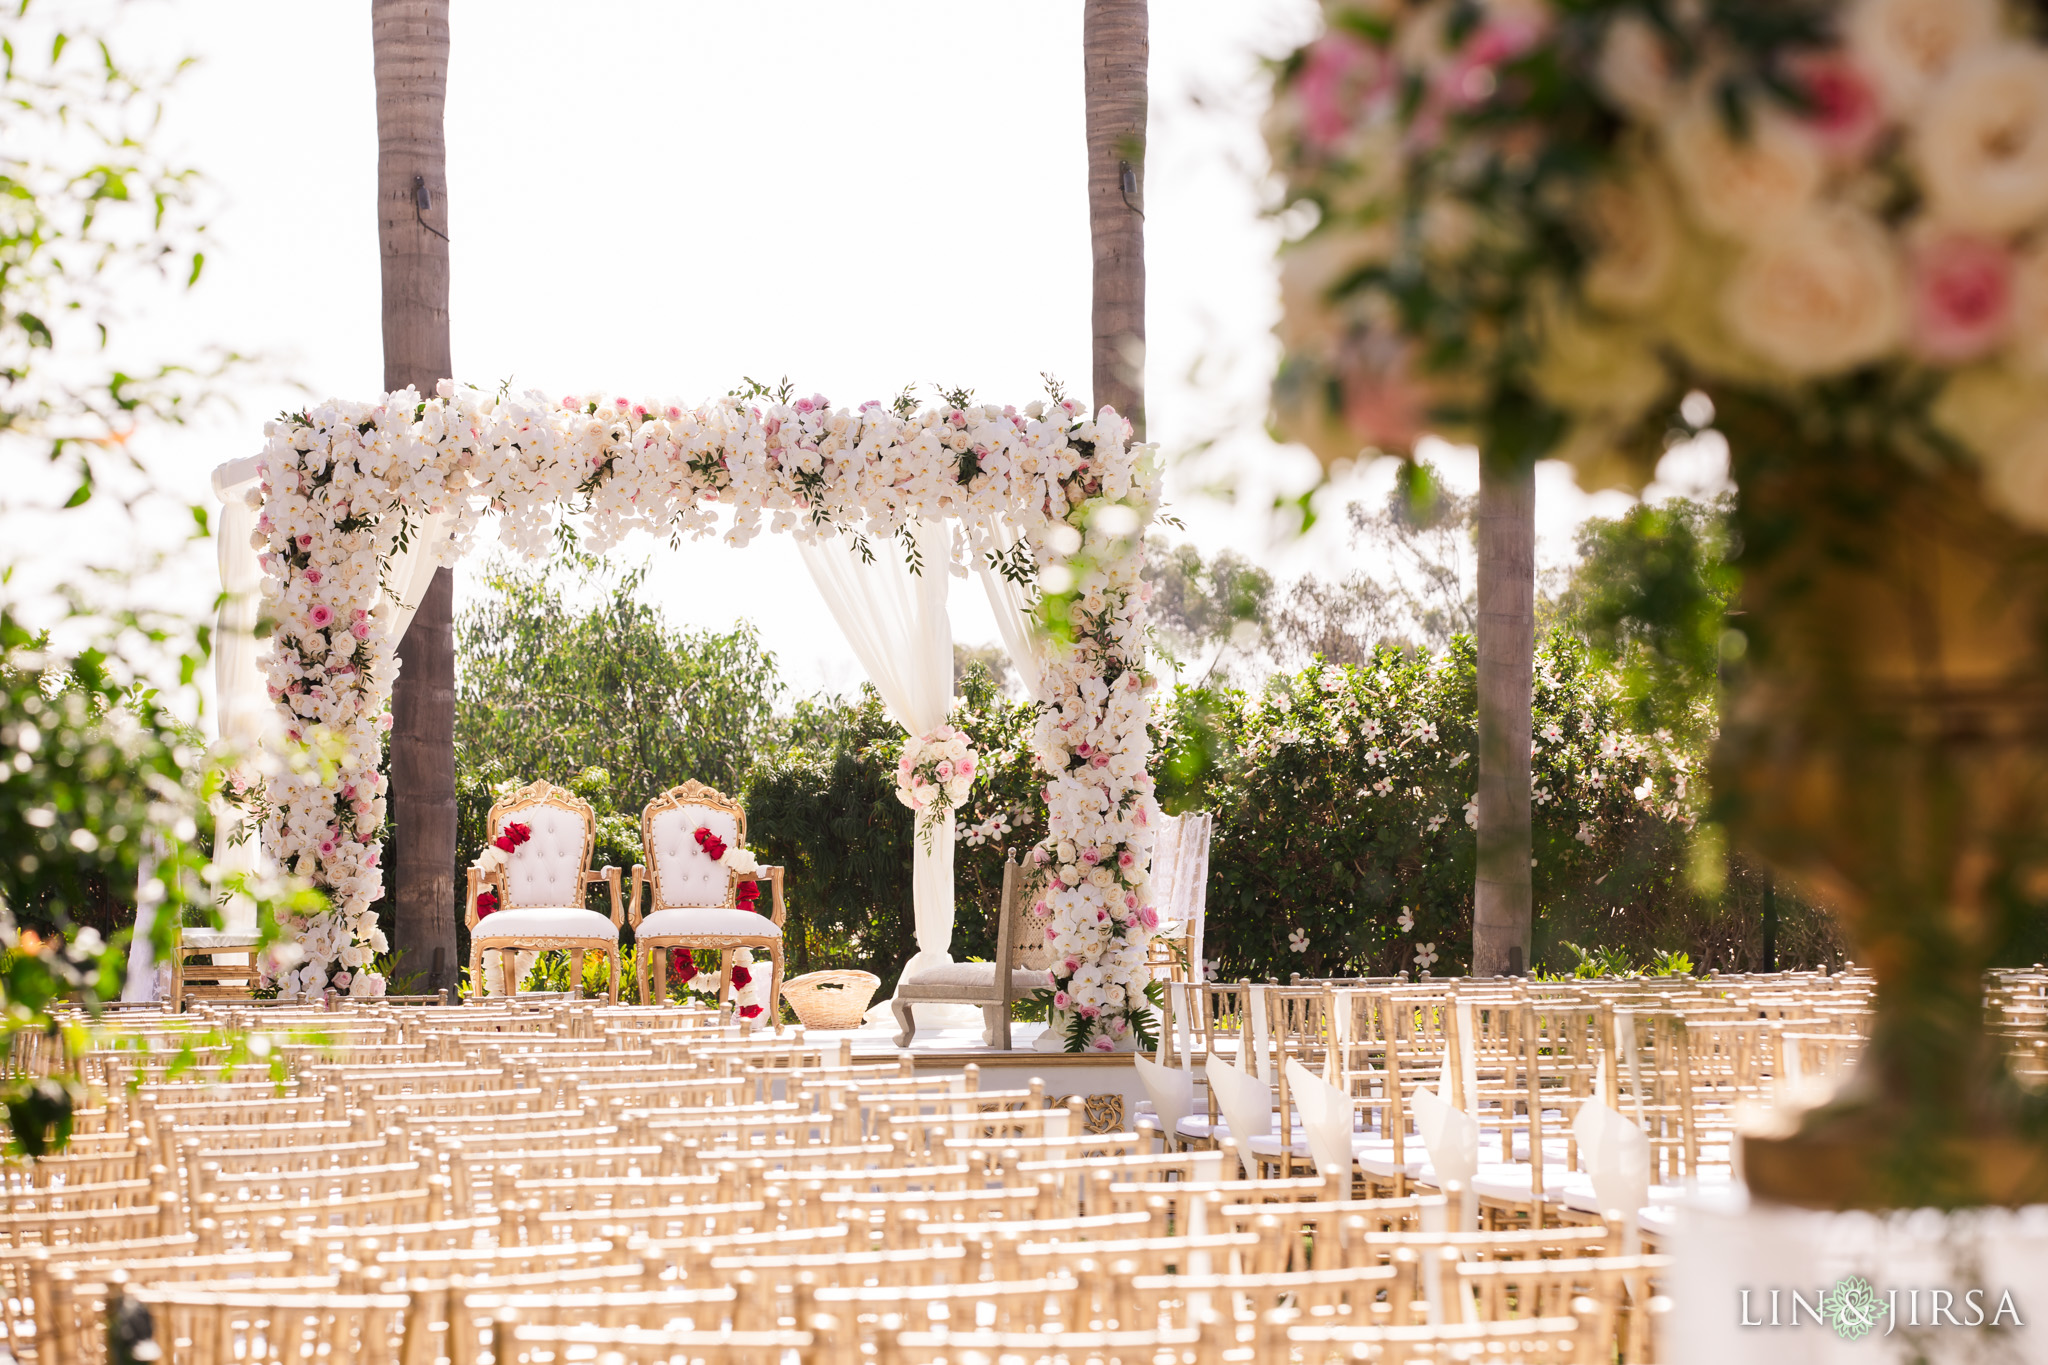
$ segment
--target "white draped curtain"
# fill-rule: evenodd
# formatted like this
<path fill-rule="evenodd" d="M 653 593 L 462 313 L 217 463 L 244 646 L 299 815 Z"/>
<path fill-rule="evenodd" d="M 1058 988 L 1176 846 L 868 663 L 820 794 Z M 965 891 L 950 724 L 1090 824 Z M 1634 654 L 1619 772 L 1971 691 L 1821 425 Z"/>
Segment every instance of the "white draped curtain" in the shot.
<path fill-rule="evenodd" d="M 899 543 L 869 540 L 873 560 L 864 560 L 850 536 L 840 536 L 800 546 L 801 555 L 825 603 L 892 718 L 913 736 L 927 733 L 944 722 L 952 701 L 952 634 L 947 609 L 950 555 L 944 523 L 922 520 L 912 524 L 909 531 L 922 562 L 922 573 L 911 573 Z M 913 903 L 917 952 L 903 972 L 907 977 L 949 962 L 954 915 L 954 819 L 947 814 L 927 848 L 923 840 L 914 841 Z"/>
<path fill-rule="evenodd" d="M 1046 662 L 1044 637 L 1035 631 L 1030 618 L 1038 597 L 1036 585 L 1024 586 L 1004 577 L 982 560 L 975 565 L 1005 648 L 1019 676 L 1027 698 L 1040 704 L 1048 699 L 1045 686 Z M 1006 518 L 998 525 L 1004 551 L 1012 551 L 1023 537 L 1012 521 Z"/>

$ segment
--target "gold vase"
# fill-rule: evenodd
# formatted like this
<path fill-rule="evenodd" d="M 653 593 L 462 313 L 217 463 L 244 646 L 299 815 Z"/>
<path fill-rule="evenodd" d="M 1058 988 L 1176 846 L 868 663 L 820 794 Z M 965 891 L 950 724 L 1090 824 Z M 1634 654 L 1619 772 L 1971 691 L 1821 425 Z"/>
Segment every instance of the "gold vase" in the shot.
<path fill-rule="evenodd" d="M 1858 1069 L 1829 1102 L 1742 1144 L 1748 1186 L 1757 1197 L 1823 1209 L 2048 1201 L 2048 1135 L 2041 1097 L 2020 1087 L 1984 1021 L 1982 971 L 2020 943 L 2048 906 L 2048 538 L 2018 528 L 1988 505 L 1971 470 L 1813 438 L 1786 409 L 1722 403 L 1738 491 L 1741 657 L 1729 670 L 1729 699 L 1713 779 L 1733 834 L 1840 912 L 1856 958 L 1877 977 L 1877 1021 Z"/>

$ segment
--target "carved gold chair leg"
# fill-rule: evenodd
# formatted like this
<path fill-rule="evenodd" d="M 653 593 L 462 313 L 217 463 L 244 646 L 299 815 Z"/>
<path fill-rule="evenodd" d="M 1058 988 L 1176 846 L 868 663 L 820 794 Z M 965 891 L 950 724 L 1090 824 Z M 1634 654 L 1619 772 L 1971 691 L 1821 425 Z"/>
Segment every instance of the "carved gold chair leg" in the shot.
<path fill-rule="evenodd" d="M 581 999 L 583 995 L 584 969 L 588 950 L 578 947 L 570 949 L 569 996 L 573 999 Z"/>
<path fill-rule="evenodd" d="M 501 977 L 503 984 L 503 993 L 509 999 L 516 998 L 518 987 L 517 948 L 508 947 L 501 950 Z"/>
<path fill-rule="evenodd" d="M 784 976 L 784 956 L 781 944 L 771 944 L 768 949 L 772 963 L 770 988 L 765 1003 L 765 1008 L 778 1033 L 782 1030 L 780 990 Z"/>

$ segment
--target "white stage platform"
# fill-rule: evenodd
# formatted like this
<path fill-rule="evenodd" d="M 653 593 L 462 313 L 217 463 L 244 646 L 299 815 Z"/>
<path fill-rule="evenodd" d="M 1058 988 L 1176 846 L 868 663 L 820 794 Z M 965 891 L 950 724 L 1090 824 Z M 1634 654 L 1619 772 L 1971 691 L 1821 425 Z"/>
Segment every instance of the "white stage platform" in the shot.
<path fill-rule="evenodd" d="M 1089 1129 L 1096 1132 L 1126 1131 L 1134 1127 L 1137 1103 L 1146 1096 L 1129 1053 L 1088 1053 L 1041 1052 L 1034 1049 L 1047 1026 L 1040 1023 L 1012 1023 L 1012 1049 L 1005 1051 L 985 1045 L 981 1026 L 920 1027 L 908 1048 L 895 1046 L 896 1024 L 868 1022 L 853 1030 L 806 1030 L 807 1039 L 849 1041 L 854 1061 L 871 1062 L 896 1058 L 908 1051 L 920 1075 L 942 1075 L 977 1067 L 979 1090 L 1025 1089 L 1034 1078 L 1043 1081 L 1047 1097 L 1056 1101 L 1079 1094 L 1087 1105 Z"/>

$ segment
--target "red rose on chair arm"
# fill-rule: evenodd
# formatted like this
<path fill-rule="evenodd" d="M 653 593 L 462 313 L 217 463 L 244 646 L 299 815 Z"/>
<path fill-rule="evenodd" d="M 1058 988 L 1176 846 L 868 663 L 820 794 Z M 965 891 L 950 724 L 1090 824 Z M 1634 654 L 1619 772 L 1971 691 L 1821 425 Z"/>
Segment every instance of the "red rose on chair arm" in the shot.
<path fill-rule="evenodd" d="M 738 1012 L 741 1017 L 752 1019 L 759 1016 L 764 1008 L 758 1004 L 752 1004 L 740 1008 Z"/>
<path fill-rule="evenodd" d="M 751 912 L 758 912 L 758 902 L 760 891 L 758 880 L 747 878 L 737 882 L 735 892 L 737 908 Z"/>
<path fill-rule="evenodd" d="M 494 846 L 509 854 L 531 838 L 531 828 L 523 823 L 509 823 L 493 841 Z"/>
<path fill-rule="evenodd" d="M 695 840 L 705 855 L 714 861 L 722 859 L 728 847 L 720 837 L 708 827 L 699 827 L 694 834 Z"/>
<path fill-rule="evenodd" d="M 750 969 L 746 966 L 736 965 L 732 968 L 731 983 L 735 989 L 743 989 L 751 983 L 752 978 Z"/>
<path fill-rule="evenodd" d="M 493 890 L 485 890 L 478 893 L 475 904 L 477 916 L 481 918 L 496 912 L 499 908 L 498 894 Z"/>

